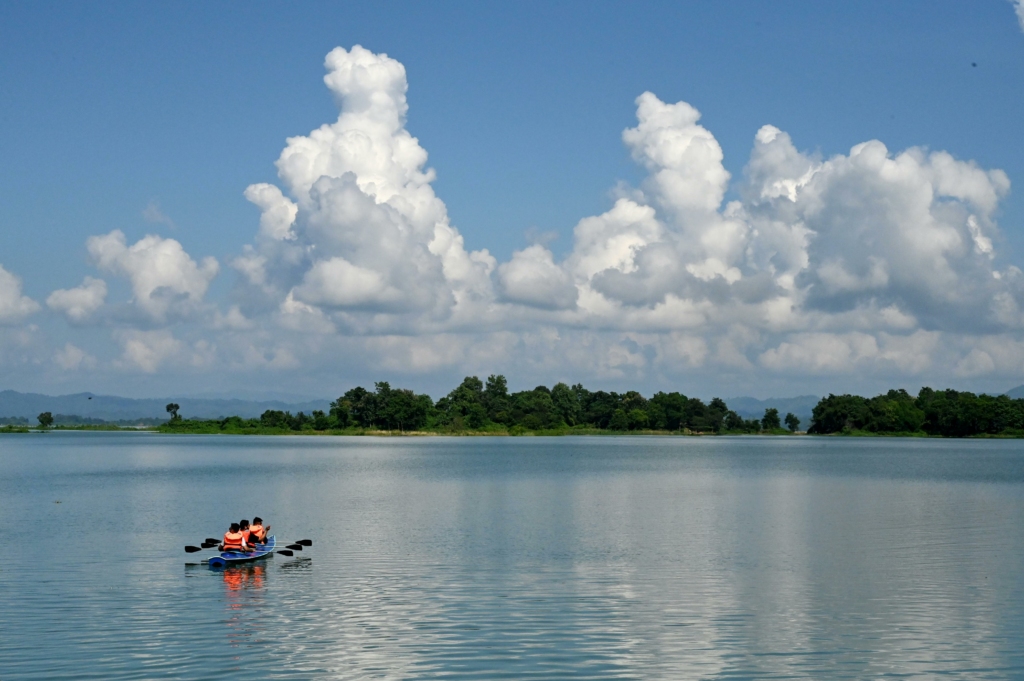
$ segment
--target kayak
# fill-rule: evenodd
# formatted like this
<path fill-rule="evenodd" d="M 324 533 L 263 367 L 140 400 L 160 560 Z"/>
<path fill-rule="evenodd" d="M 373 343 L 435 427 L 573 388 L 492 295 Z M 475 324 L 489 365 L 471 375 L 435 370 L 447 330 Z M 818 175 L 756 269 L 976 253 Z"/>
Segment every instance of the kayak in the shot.
<path fill-rule="evenodd" d="M 212 568 L 221 568 L 233 565 L 247 563 L 263 559 L 272 555 L 276 545 L 276 537 L 272 535 L 267 538 L 267 542 L 256 549 L 256 550 L 244 553 L 236 552 L 223 552 L 209 559 L 206 563 Z"/>

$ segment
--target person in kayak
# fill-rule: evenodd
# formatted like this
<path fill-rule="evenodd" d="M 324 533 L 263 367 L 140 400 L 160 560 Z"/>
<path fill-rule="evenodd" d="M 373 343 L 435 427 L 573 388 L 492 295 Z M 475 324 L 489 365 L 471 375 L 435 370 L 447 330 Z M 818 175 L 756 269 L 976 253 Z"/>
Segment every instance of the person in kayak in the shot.
<path fill-rule="evenodd" d="M 254 545 L 254 541 L 251 534 L 250 522 L 246 519 L 239 521 L 240 530 L 243 535 L 246 546 L 250 548 Z"/>
<path fill-rule="evenodd" d="M 220 551 L 226 551 L 245 552 L 249 548 L 246 541 L 246 536 L 241 530 L 239 523 L 232 523 L 227 531 L 219 548 Z"/>
<path fill-rule="evenodd" d="M 253 520 L 249 528 L 250 530 L 250 537 L 252 537 L 256 543 L 265 544 L 270 529 L 270 525 L 265 526 L 264 528 L 262 519 L 257 516 Z"/>

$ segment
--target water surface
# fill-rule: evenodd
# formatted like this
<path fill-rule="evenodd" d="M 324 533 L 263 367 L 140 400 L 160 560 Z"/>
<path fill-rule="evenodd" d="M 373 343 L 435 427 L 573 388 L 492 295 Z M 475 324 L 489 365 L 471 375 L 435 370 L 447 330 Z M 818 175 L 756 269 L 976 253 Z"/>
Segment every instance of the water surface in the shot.
<path fill-rule="evenodd" d="M 317 678 L 533 679 L 906 678 L 1010 679 L 1024 677 L 1024 444 L 1014 441 L 793 438 L 352 438 L 181 436 L 146 434 L 51 433 L 0 437 L 0 517 L 5 554 L 0 566 L 0 679 Z M 222 533 L 227 522 L 255 515 L 268 519 L 280 540 L 314 539 L 314 548 L 247 569 L 219 571 L 184 564 L 195 559 L 181 548 Z"/>

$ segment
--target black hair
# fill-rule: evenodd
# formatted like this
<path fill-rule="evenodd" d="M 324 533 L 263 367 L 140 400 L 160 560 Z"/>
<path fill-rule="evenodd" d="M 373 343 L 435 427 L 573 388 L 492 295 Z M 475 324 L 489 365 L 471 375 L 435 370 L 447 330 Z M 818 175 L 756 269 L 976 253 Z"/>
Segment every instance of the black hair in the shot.
<path fill-rule="evenodd" d="M 240 529 L 240 527 L 238 523 L 232 523 L 230 526 L 229 531 L 233 533 L 237 533 Z"/>
<path fill-rule="evenodd" d="M 255 517 L 254 517 L 252 522 L 255 524 L 262 524 L 262 518 L 261 518 L 257 516 Z"/>
<path fill-rule="evenodd" d="M 239 524 L 241 528 L 244 528 L 249 527 L 250 524 L 248 520 L 242 519 Z"/>

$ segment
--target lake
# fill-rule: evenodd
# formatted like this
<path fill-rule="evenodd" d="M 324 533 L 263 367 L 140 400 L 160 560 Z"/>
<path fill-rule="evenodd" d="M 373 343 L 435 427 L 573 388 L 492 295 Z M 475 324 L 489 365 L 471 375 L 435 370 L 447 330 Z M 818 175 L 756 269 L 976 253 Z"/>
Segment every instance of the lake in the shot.
<path fill-rule="evenodd" d="M 139 433 L 52 433 L 0 436 L 0 518 L 5 551 L 0 566 L 0 679 L 411 679 L 818 679 L 909 678 L 1007 679 L 1024 677 L 1024 441 L 779 437 L 391 438 L 180 436 Z M 261 515 L 283 543 L 310 537 L 315 545 L 291 558 L 280 555 L 247 569 L 209 570 L 182 547 L 224 534 L 228 522 Z"/>

